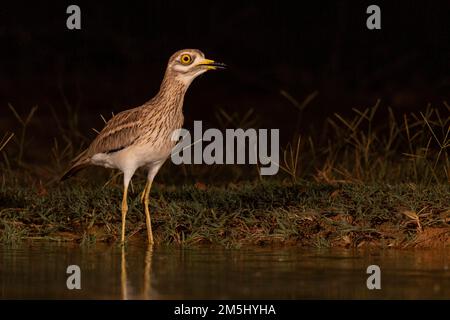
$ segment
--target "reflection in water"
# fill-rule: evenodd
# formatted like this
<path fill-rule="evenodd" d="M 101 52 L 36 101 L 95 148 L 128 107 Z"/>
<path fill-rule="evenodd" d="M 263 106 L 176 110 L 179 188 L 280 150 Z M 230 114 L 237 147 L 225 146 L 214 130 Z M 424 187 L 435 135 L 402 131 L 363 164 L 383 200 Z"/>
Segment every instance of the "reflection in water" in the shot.
<path fill-rule="evenodd" d="M 35 243 L 16 246 L 0 246 L 0 298 L 133 299 L 260 299 L 348 298 L 371 299 L 435 298 L 450 299 L 449 249 L 408 251 L 404 250 L 321 250 L 290 248 L 263 248 L 232 250 L 209 248 L 185 249 L 130 245 L 125 246 L 98 244 L 94 246 L 80 246 L 72 244 L 49 244 Z M 68 290 L 66 286 L 67 275 L 66 270 L 72 263 L 81 267 L 81 290 Z M 373 264 L 381 267 L 381 290 L 367 290 L 367 267 Z"/>
<path fill-rule="evenodd" d="M 127 285 L 127 280 L 126 261 L 125 250 L 125 246 L 121 246 L 121 292 L 122 300 L 128 300 Z"/>
<path fill-rule="evenodd" d="M 151 285 L 151 268 L 153 249 L 153 245 L 148 245 L 147 248 L 145 256 L 145 260 L 144 277 L 143 295 L 144 299 L 150 299 L 151 297 L 150 293 Z"/>
<path fill-rule="evenodd" d="M 144 267 L 143 284 L 143 290 L 141 294 L 142 298 L 147 300 L 151 298 L 151 293 L 150 295 L 151 287 L 151 265 L 152 261 L 153 245 L 148 244 L 145 253 Z M 122 300 L 128 300 L 128 288 L 127 277 L 126 246 L 121 246 L 121 296 Z M 138 298 L 137 296 L 133 298 Z"/>
<path fill-rule="evenodd" d="M 153 245 L 149 244 L 145 250 L 144 269 L 143 283 L 142 290 L 140 297 L 147 300 L 151 299 L 151 293 L 150 295 L 151 287 L 151 281 L 152 263 Z M 121 294 L 122 300 L 128 300 L 128 292 L 127 271 L 127 267 L 126 246 L 121 246 L 121 250 L 120 273 L 120 282 Z M 132 298 L 140 298 L 136 296 Z"/>

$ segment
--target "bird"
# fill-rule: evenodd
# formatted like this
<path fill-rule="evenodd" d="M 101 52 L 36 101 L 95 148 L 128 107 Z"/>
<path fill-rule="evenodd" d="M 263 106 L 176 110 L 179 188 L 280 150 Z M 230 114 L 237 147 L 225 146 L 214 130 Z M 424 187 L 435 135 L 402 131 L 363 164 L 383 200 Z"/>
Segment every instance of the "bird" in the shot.
<path fill-rule="evenodd" d="M 197 49 L 185 49 L 175 52 L 169 59 L 163 79 L 157 94 L 141 106 L 126 110 L 115 115 L 109 120 L 87 148 L 72 160 L 68 170 L 63 174 L 60 180 L 63 181 L 89 166 L 102 166 L 107 168 L 118 169 L 123 172 L 123 195 L 121 207 L 121 243 L 125 243 L 125 226 L 128 209 L 127 201 L 128 189 L 129 184 L 136 170 L 142 167 L 147 170 L 147 180 L 141 198 L 145 210 L 148 243 L 153 244 L 153 237 L 150 213 L 148 208 L 150 191 L 154 178 L 171 153 L 176 144 L 171 135 L 177 130 L 181 129 L 184 122 L 183 107 L 185 94 L 193 80 L 202 74 L 210 70 L 225 69 L 226 65 L 206 58 L 203 52 Z"/>

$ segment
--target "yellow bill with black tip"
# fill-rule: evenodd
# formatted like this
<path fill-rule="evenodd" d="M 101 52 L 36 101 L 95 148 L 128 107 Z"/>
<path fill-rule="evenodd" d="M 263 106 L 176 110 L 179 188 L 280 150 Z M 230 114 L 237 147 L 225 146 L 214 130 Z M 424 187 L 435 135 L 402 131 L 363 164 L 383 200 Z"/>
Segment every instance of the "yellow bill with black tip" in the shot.
<path fill-rule="evenodd" d="M 199 65 L 206 66 L 208 70 L 210 70 L 225 69 L 227 66 L 223 63 L 217 62 L 213 60 L 207 59 L 203 59 L 199 64 Z"/>

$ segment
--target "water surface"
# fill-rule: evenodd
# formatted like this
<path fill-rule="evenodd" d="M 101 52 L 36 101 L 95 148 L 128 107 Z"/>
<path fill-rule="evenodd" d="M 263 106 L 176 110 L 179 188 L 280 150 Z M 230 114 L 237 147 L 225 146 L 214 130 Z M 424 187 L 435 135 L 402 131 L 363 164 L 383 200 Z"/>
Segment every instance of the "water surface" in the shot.
<path fill-rule="evenodd" d="M 81 246 L 72 244 L 35 243 L 12 246 L 0 246 L 0 299 L 18 298 L 71 299 L 310 299 L 314 298 L 341 299 L 410 299 L 414 298 L 429 299 L 450 299 L 450 280 L 449 259 L 450 249 L 436 250 L 363 250 L 279 248 L 227 249 L 207 248 L 184 249 L 161 247 L 149 248 L 145 246 L 129 245 L 124 249 L 114 245 L 97 244 L 90 246 Z M 81 270 L 81 290 L 67 290 L 66 281 L 68 276 L 66 272 L 68 265 L 78 265 Z M 365 271 L 369 265 L 378 265 L 381 269 L 381 290 L 368 290 L 366 283 L 368 275 Z"/>

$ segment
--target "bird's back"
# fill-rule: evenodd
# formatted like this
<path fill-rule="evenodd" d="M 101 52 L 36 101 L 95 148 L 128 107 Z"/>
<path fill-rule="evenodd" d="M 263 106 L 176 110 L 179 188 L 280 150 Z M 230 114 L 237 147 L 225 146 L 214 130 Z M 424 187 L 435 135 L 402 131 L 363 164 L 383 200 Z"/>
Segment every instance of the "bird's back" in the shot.
<path fill-rule="evenodd" d="M 89 147 L 74 159 L 70 168 L 63 176 L 60 180 L 64 180 L 90 165 L 93 157 L 100 154 L 107 156 L 112 155 L 133 146 L 151 147 L 151 151 L 160 151 L 166 157 L 175 143 L 171 141 L 171 136 L 174 130 L 181 128 L 184 119 L 182 112 L 182 101 L 175 96 L 171 99 L 161 102 L 157 96 L 142 106 L 120 112 L 112 117 L 92 142 Z"/>

